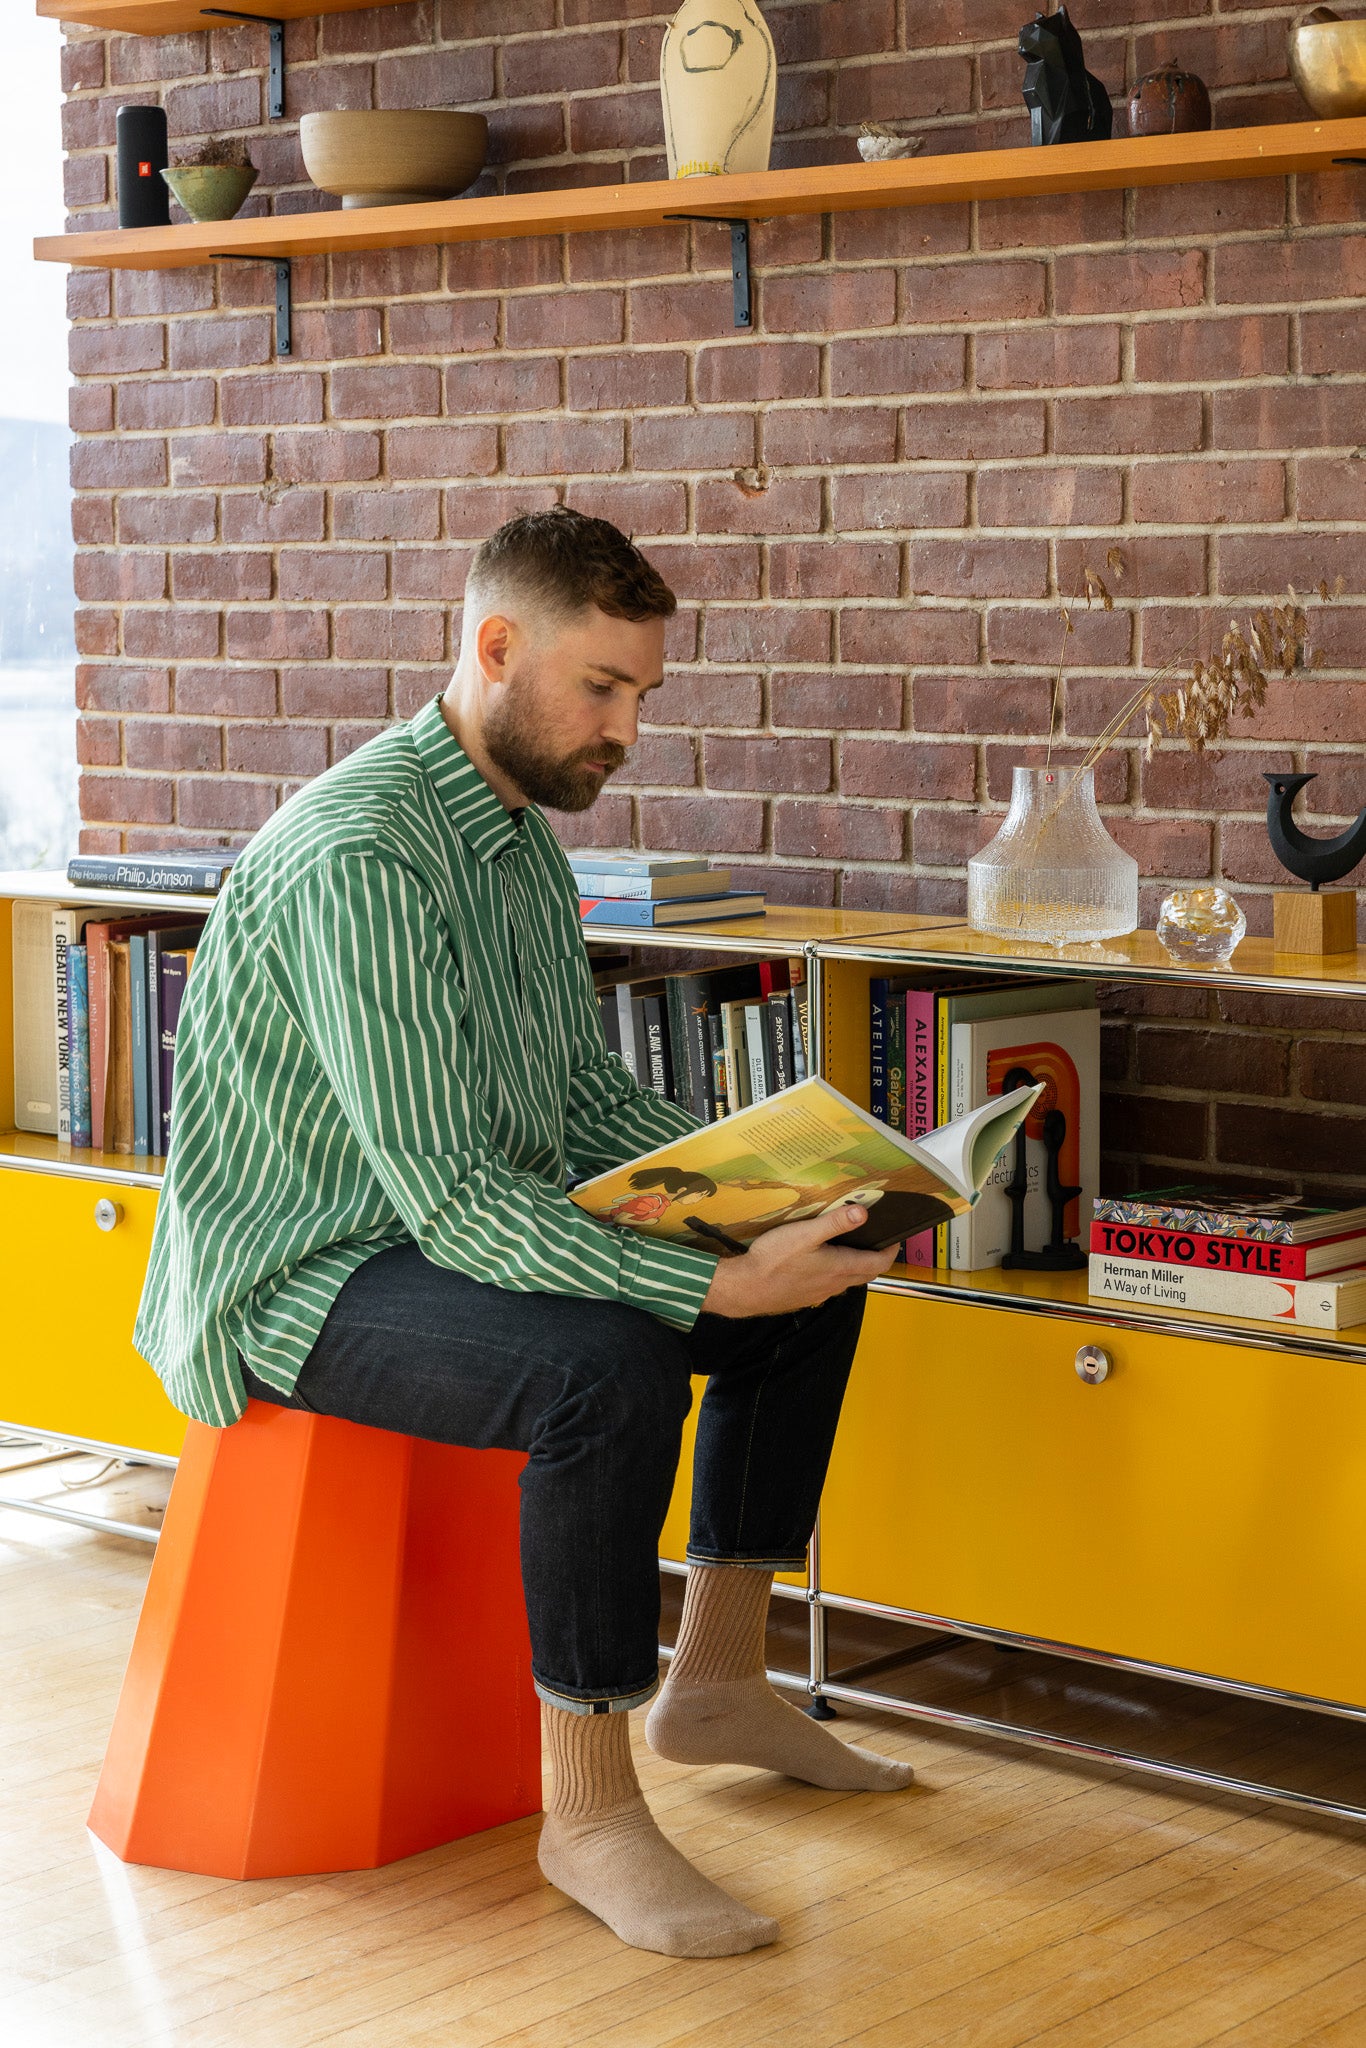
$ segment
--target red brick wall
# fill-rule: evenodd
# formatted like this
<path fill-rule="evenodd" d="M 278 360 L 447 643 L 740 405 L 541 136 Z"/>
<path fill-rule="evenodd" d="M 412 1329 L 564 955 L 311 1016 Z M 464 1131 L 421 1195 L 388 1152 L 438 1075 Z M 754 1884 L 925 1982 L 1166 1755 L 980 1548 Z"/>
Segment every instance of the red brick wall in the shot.
<path fill-rule="evenodd" d="M 704 227 L 354 256 L 296 264 L 296 358 L 274 364 L 265 269 L 72 275 L 84 841 L 97 849 L 241 839 L 295 786 L 439 689 L 453 654 L 467 550 L 510 511 L 566 498 L 632 529 L 680 591 L 669 690 L 630 767 L 572 837 L 722 852 L 782 901 L 958 911 L 966 856 L 994 829 L 1009 777 L 1045 727 L 1061 597 L 1115 544 L 1128 563 L 1116 610 L 1077 614 L 1064 707 L 1066 740 L 1090 736 L 1141 672 L 1193 638 L 1207 646 L 1239 603 L 1342 574 L 1321 672 L 1273 687 L 1265 712 L 1215 757 L 1118 749 L 1101 779 L 1111 830 L 1140 858 L 1149 923 L 1164 881 L 1225 877 L 1262 931 L 1276 874 L 1261 823 L 1264 766 L 1317 769 L 1314 810 L 1326 823 L 1366 804 L 1363 316 L 1366 312 L 1366 174 L 1346 169 L 1317 177 L 776 222 L 755 231 L 756 332 L 733 332 L 725 230 Z M 470 104 L 491 115 L 490 189 L 661 175 L 657 16 L 628 0 L 424 0 L 289 25 L 289 116 L 320 106 Z M 932 8 L 885 0 L 799 0 L 767 11 L 782 61 L 777 164 L 850 158 L 862 118 L 908 121 L 936 151 L 1021 141 L 1026 133 L 1014 44 L 1023 0 Z M 1115 1021 L 1114 1171 L 1240 1156 L 1234 1122 L 1282 1166 L 1293 1129 L 1234 1111 L 1250 1091 L 1320 1135 L 1308 1172 L 1342 1174 L 1361 1156 L 1362 1123 L 1322 1104 L 1366 1102 L 1359 1044 L 1290 1045 L 1295 1013 L 1201 996 L 1188 1019 Z M 252 210 L 311 208 L 292 125 L 263 124 L 264 30 L 228 28 L 160 40 L 73 33 L 66 54 L 71 225 L 109 221 L 114 110 L 128 100 L 161 99 L 175 136 L 246 131 L 262 171 Z M 1081 4 L 1089 62 L 1116 95 L 1170 55 L 1202 72 L 1222 126 L 1304 114 L 1283 62 L 1288 9 L 1151 0 L 1156 18 L 1130 26 L 1107 0 Z M 1350 1026 L 1347 1010 L 1315 1013 L 1328 1034 Z"/>

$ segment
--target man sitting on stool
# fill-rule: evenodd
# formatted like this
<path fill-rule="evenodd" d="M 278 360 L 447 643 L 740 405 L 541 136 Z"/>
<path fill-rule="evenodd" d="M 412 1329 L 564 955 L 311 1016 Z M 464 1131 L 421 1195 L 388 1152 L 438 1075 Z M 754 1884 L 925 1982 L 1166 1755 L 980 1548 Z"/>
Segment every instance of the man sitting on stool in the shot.
<path fill-rule="evenodd" d="M 209 1425 L 232 1424 L 250 1397 L 452 1444 L 526 1451 L 520 1539 L 533 1662 L 554 1781 L 538 1854 L 546 1876 L 633 1945 L 683 1957 L 734 1954 L 774 1940 L 777 1926 L 704 1879 L 655 1827 L 631 1761 L 627 1714 L 657 1692 L 658 1541 L 673 1485 L 693 1373 L 709 1376 L 698 1424 L 685 1605 L 676 1654 L 645 1728 L 652 1749 L 675 1762 L 746 1764 L 840 1790 L 896 1789 L 911 1770 L 848 1745 L 780 1699 L 765 1680 L 764 1629 L 773 1572 L 802 1568 L 870 1280 L 894 1258 L 828 1244 L 865 1217 L 860 1207 L 774 1229 L 739 1259 L 601 1226 L 566 1198 L 566 1178 L 613 1167 L 696 1126 L 691 1114 L 637 1084 L 605 1044 L 570 871 L 540 808 L 586 810 L 636 741 L 640 700 L 662 682 L 664 626 L 676 600 L 644 556 L 608 523 L 561 509 L 514 519 L 477 550 L 468 579 L 459 663 L 445 693 L 291 797 L 240 858 L 201 943 L 178 1029 L 174 1135 L 135 1340 L 180 1408 Z"/>

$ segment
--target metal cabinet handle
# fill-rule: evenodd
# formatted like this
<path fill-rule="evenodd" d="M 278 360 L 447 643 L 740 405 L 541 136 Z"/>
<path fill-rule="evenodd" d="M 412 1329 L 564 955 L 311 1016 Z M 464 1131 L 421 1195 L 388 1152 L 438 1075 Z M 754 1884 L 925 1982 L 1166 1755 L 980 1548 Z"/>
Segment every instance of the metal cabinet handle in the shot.
<path fill-rule="evenodd" d="M 1077 1349 L 1075 1360 L 1075 1369 L 1079 1378 L 1088 1385 L 1098 1385 L 1108 1377 L 1111 1369 L 1110 1355 L 1101 1347 L 1088 1344 Z"/>
<path fill-rule="evenodd" d="M 112 1232 L 122 1220 L 124 1212 L 122 1205 L 106 1197 L 98 1199 L 94 1209 L 94 1219 L 97 1227 L 103 1232 Z"/>

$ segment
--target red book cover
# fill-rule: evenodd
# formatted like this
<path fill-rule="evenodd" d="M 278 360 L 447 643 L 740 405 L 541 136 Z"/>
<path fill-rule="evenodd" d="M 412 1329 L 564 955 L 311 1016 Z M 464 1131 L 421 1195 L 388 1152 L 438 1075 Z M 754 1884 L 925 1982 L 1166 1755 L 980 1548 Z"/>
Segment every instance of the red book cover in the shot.
<path fill-rule="evenodd" d="M 1358 1232 L 1308 1244 L 1280 1244 L 1257 1239 L 1209 1235 L 1162 1227 L 1097 1220 L 1091 1224 L 1090 1252 L 1115 1258 L 1149 1260 L 1207 1270 L 1288 1280 L 1306 1279 L 1366 1263 L 1366 1234 Z"/>

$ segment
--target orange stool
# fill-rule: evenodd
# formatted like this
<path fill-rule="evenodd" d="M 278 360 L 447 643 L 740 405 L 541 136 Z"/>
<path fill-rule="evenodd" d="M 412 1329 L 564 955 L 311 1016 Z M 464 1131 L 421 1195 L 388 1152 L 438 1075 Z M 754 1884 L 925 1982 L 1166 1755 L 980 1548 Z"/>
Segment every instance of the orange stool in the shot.
<path fill-rule="evenodd" d="M 518 1453 L 464 1450 L 254 1401 L 241 1421 L 226 1430 L 190 1423 L 90 1818 L 90 1827 L 122 1860 L 239 1879 L 371 1868 L 541 1809 L 539 1720 L 518 1564 Z"/>

